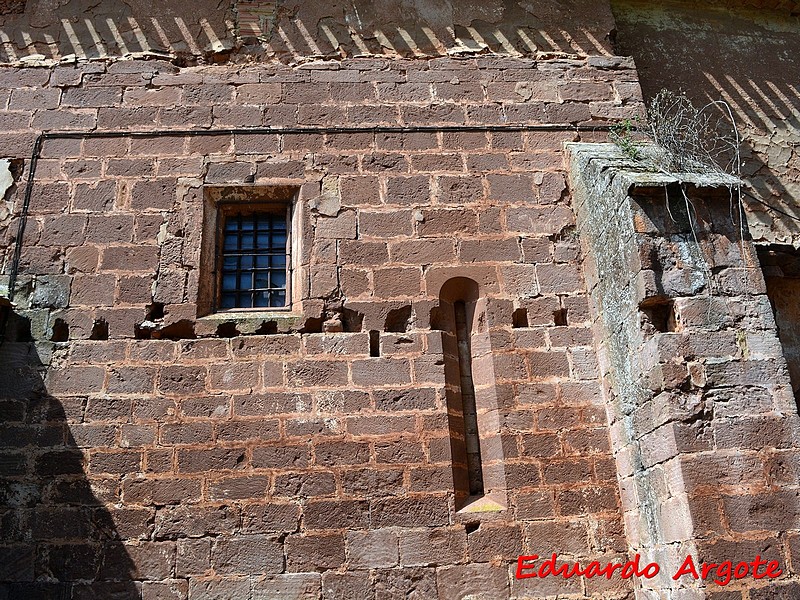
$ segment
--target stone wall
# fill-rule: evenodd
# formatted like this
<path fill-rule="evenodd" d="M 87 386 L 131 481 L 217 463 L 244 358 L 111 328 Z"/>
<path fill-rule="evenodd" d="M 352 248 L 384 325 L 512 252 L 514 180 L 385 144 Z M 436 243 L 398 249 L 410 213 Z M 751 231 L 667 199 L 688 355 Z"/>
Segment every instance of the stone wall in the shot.
<path fill-rule="evenodd" d="M 156 60 L 0 70 L 6 129 L 0 154 L 26 162 L 39 131 L 74 132 L 44 139 L 35 173 L 8 338 L 2 380 L 15 383 L 4 403 L 4 554 L 17 560 L 1 576 L 10 594 L 54 593 L 74 582 L 73 597 L 143 594 L 144 598 L 409 597 L 628 597 L 629 580 L 514 580 L 516 555 L 553 552 L 578 559 L 619 560 L 627 552 L 577 239 L 562 155 L 562 142 L 603 138 L 594 126 L 641 110 L 636 73 L 627 59 L 578 55 L 537 60 L 502 56 L 416 60 L 361 58 L 287 66 L 274 63 L 179 68 Z M 199 316 L 203 206 L 210 189 L 297 188 L 300 250 L 295 301 L 290 314 Z M 447 319 L 441 319 L 442 287 L 457 277 L 478 284 L 471 340 L 481 436 L 499 493 L 481 513 L 457 506 L 452 449 L 459 446 L 448 416 L 448 399 L 460 389 L 447 368 Z M 11 272 L 25 176 L 9 195 L 11 215 L 3 224 L 4 273 Z M 187 135 L 171 129 L 304 128 Z M 122 135 L 129 130 L 159 132 L 159 137 Z"/>
<path fill-rule="evenodd" d="M 797 559 L 794 541 L 798 528 L 797 482 L 792 465 L 798 449 L 797 408 L 755 248 L 736 211 L 731 210 L 733 178 L 652 173 L 611 145 L 571 144 L 572 179 L 580 235 L 585 247 L 587 281 L 590 287 L 614 453 L 616 458 L 629 544 L 663 567 L 659 577 L 643 582 L 642 598 L 756 598 L 793 597 L 799 585 L 789 568 Z M 780 581 L 745 579 L 722 587 L 688 577 L 672 580 L 687 555 L 708 563 L 751 561 L 757 555 L 787 566 Z"/>
<path fill-rule="evenodd" d="M 756 243 L 798 244 L 797 204 L 800 199 L 800 156 L 797 152 L 800 99 L 794 74 L 800 28 L 795 4 L 758 0 L 744 2 L 720 0 L 699 5 L 678 0 L 658 4 L 637 0 L 616 0 L 612 3 L 618 27 L 616 46 L 618 53 L 636 58 L 645 97 L 650 99 L 663 88 L 676 92 L 683 90 L 699 108 L 716 99 L 726 102 L 734 115 L 741 137 L 741 173 L 748 183 L 744 199 L 751 232 Z"/>

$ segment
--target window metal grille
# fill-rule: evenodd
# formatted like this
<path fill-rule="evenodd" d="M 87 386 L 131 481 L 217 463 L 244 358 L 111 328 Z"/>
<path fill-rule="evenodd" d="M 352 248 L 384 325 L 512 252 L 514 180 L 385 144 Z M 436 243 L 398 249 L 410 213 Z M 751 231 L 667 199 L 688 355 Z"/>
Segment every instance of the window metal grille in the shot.
<path fill-rule="evenodd" d="M 286 307 L 287 299 L 288 232 L 287 227 L 287 217 L 285 213 L 256 212 L 245 214 L 228 214 L 224 216 L 224 223 L 221 235 L 221 251 L 219 256 L 221 265 L 219 309 Z"/>

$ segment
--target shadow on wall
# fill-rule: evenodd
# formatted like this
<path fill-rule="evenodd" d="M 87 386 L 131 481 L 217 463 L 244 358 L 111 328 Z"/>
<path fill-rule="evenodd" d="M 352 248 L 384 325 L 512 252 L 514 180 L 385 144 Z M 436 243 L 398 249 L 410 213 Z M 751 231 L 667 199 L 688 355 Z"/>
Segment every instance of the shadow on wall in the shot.
<path fill-rule="evenodd" d="M 48 394 L 43 382 L 43 365 L 31 339 L 28 320 L 11 313 L 6 339 L 0 346 L 0 505 L 0 599 L 70 599 L 97 598 L 126 600 L 140 597 L 138 584 L 132 580 L 135 572 L 133 564 L 120 540 L 116 523 L 136 516 L 132 510 L 113 514 L 104 506 L 118 500 L 118 480 L 89 480 L 84 471 L 85 458 L 67 424 L 81 422 L 85 399 L 75 398 L 63 404 Z"/>
<path fill-rule="evenodd" d="M 730 105 L 744 139 L 742 146 L 742 177 L 752 185 L 751 193 L 761 200 L 800 219 L 800 85 L 796 77 L 800 52 L 800 21 L 786 10 L 780 13 L 772 7 L 724 9 L 712 2 L 699 7 L 696 3 L 673 2 L 669 8 L 632 0 L 614 0 L 613 7 L 618 26 L 617 49 L 619 54 L 634 56 L 646 102 L 664 88 L 685 91 L 696 106 L 703 106 L 711 101 L 724 100 Z M 800 233 L 800 223 L 787 218 L 752 199 L 744 198 L 748 207 L 751 232 L 755 241 L 796 238 Z"/>
<path fill-rule="evenodd" d="M 248 45 L 246 52 L 254 56 L 265 55 L 288 63 L 313 58 L 347 58 L 357 56 L 392 56 L 421 57 L 489 53 L 517 56 L 553 53 L 588 55 L 610 55 L 610 36 L 613 26 L 610 10 L 584 0 L 550 0 L 534 3 L 521 3 L 508 0 L 471 0 L 464 2 L 357 0 L 347 3 L 277 2 L 239 0 L 232 12 L 219 9 L 215 0 L 199 0 L 188 10 L 175 11 L 178 4 L 155 11 L 148 0 L 110 1 L 69 0 L 53 11 L 52 0 L 29 0 L 24 13 L 0 16 L 0 62 L 13 62 L 36 59 L 57 60 L 72 55 L 81 60 L 141 54 L 165 55 L 188 65 L 200 57 L 212 62 L 232 52 L 238 38 Z"/>

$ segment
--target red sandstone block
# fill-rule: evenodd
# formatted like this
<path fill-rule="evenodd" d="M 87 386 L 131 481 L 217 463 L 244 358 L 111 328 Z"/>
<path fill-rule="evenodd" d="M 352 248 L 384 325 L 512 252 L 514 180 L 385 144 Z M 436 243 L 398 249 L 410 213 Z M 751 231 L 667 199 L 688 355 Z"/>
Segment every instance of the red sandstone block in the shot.
<path fill-rule="evenodd" d="M 251 390 L 260 386 L 260 364 L 257 362 L 243 362 L 218 365 L 213 365 L 209 370 L 209 389 L 222 390 Z"/>
<path fill-rule="evenodd" d="M 213 428 L 211 422 L 189 422 L 187 423 L 168 423 L 161 426 L 160 437 L 160 442 L 165 445 L 184 444 L 196 444 L 211 441 Z"/>
<path fill-rule="evenodd" d="M 174 86 L 148 89 L 142 87 L 130 87 L 125 89 L 123 100 L 124 104 L 134 106 L 171 106 L 180 104 L 183 92 L 182 88 Z"/>
<path fill-rule="evenodd" d="M 389 260 L 389 256 L 386 243 L 382 242 L 372 242 L 343 240 L 339 245 L 340 256 L 343 263 L 350 265 L 381 265 Z"/>
<path fill-rule="evenodd" d="M 122 366 L 118 367 L 113 367 L 108 370 L 106 389 L 109 394 L 135 394 L 152 393 L 154 387 L 155 373 L 155 369 L 148 367 L 129 367 Z"/>
<path fill-rule="evenodd" d="M 567 432 L 564 436 L 565 446 L 566 453 L 571 453 L 579 454 L 584 456 L 590 454 L 604 454 L 610 452 L 610 444 L 608 430 L 604 428 L 588 429 Z"/>
<path fill-rule="evenodd" d="M 538 491 L 528 493 L 518 494 L 516 501 L 516 514 L 518 519 L 529 520 L 533 520 L 552 519 L 555 515 L 553 491 Z"/>
<path fill-rule="evenodd" d="M 353 385 L 364 387 L 406 384 L 411 382 L 410 371 L 410 362 L 406 359 L 384 358 L 372 358 L 353 361 L 352 366 Z"/>
<path fill-rule="evenodd" d="M 422 211 L 423 219 L 418 223 L 417 228 L 418 234 L 423 237 L 437 236 L 455 234 L 467 235 L 472 232 L 477 228 L 478 220 L 476 211 L 464 209 L 426 209 Z"/>
<path fill-rule="evenodd" d="M 569 377 L 569 364 L 566 353 L 560 352 L 533 352 L 527 354 L 527 360 L 531 376 L 533 378 Z"/>
<path fill-rule="evenodd" d="M 370 462 L 370 449 L 368 443 L 343 441 L 339 442 L 326 442 L 320 441 L 314 443 L 315 464 L 319 466 L 334 466 L 342 464 L 360 464 Z"/>
<path fill-rule="evenodd" d="M 584 482 L 593 480 L 592 461 L 581 458 L 579 459 L 565 459 L 546 462 L 543 466 L 544 482 L 550 484 L 573 483 L 584 481 Z"/>
<path fill-rule="evenodd" d="M 390 527 L 394 526 L 405 527 L 434 527 L 448 524 L 448 509 L 445 497 L 430 495 L 419 495 L 412 497 L 384 498 L 371 500 L 371 526 L 376 527 Z"/>
<path fill-rule="evenodd" d="M 415 421 L 413 416 L 361 416 L 356 419 L 352 419 L 348 420 L 347 428 L 348 432 L 355 436 L 361 436 L 384 435 L 395 433 L 413 432 L 415 428 Z"/>
<path fill-rule="evenodd" d="M 336 482 L 333 472 L 328 472 L 313 471 L 300 473 L 292 472 L 288 473 L 284 472 L 275 476 L 275 481 L 272 492 L 272 496 L 285 497 L 291 499 L 312 497 L 333 496 L 336 491 Z"/>
<path fill-rule="evenodd" d="M 112 158 L 106 162 L 106 175 L 125 177 L 150 177 L 155 175 L 156 164 L 154 158 Z"/>
<path fill-rule="evenodd" d="M 421 265 L 444 262 L 449 262 L 455 260 L 455 250 L 453 241 L 445 239 L 432 239 L 428 240 L 413 240 L 398 242 L 392 242 L 389 246 L 390 255 L 393 262 Z"/>
<path fill-rule="evenodd" d="M 90 215 L 88 219 L 88 226 L 86 230 L 86 242 L 92 244 L 126 244 L 131 242 L 131 238 L 133 231 L 133 215 L 126 215 L 115 214 L 99 216 L 95 215 Z M 157 248 L 150 246 L 148 249 L 140 252 L 147 253 L 151 253 L 157 252 Z M 112 250 L 112 254 L 115 252 L 122 252 L 122 250 Z"/>
<path fill-rule="evenodd" d="M 404 124 L 408 125 L 423 124 L 421 125 L 440 124 L 462 124 L 466 122 L 465 112 L 463 107 L 455 104 L 431 104 L 426 106 L 410 105 L 400 105 L 400 109 L 401 119 Z"/>
<path fill-rule="evenodd" d="M 148 276 L 136 276 L 126 277 L 122 276 L 119 280 L 117 288 L 117 302 L 121 304 L 144 304 L 151 301 L 151 287 L 152 279 Z"/>
<path fill-rule="evenodd" d="M 85 235 L 87 219 L 85 215 L 47 215 L 43 219 L 41 236 L 39 238 L 39 243 L 43 246 L 80 246 L 83 242 Z"/>
<path fill-rule="evenodd" d="M 116 285 L 116 276 L 110 274 L 106 275 L 98 275 L 78 276 L 74 278 L 71 287 L 70 304 L 73 306 L 110 306 L 114 304 L 114 289 Z"/>
<path fill-rule="evenodd" d="M 376 297 L 383 298 L 390 298 L 414 296 L 419 295 L 421 287 L 421 278 L 422 274 L 421 269 L 414 267 L 403 268 L 398 266 L 398 268 L 376 269 L 373 274 L 373 283 Z"/>
<path fill-rule="evenodd" d="M 559 265 L 539 264 L 536 267 L 538 281 L 542 293 L 569 293 L 583 290 L 585 286 L 580 268 L 576 266 L 560 264 Z"/>
<path fill-rule="evenodd" d="M 375 204 L 380 204 L 379 186 L 377 176 L 358 176 L 356 177 L 344 177 L 340 178 L 340 190 L 343 203 L 348 206 L 355 206 Z"/>
<path fill-rule="evenodd" d="M 274 420 L 244 421 L 229 421 L 218 423 L 216 427 L 216 437 L 218 441 L 225 442 L 250 441 L 267 441 L 279 438 L 280 436 L 278 419 Z"/>
<path fill-rule="evenodd" d="M 114 474 L 123 474 L 141 471 L 142 459 L 142 452 L 126 451 L 124 452 L 93 452 L 90 458 L 89 469 L 92 474 L 101 474 L 105 473 Z"/>
<path fill-rule="evenodd" d="M 56 212 L 61 213 L 66 212 L 69 201 L 69 186 L 65 183 L 40 183 L 35 185 L 31 193 L 31 202 L 30 206 L 31 214 L 36 214 Z"/>
<path fill-rule="evenodd" d="M 337 569 L 345 563 L 344 538 L 342 534 L 299 535 L 295 534 L 286 538 L 285 547 L 287 562 L 286 570 L 292 572 L 323 571 L 329 569 Z"/>
<path fill-rule="evenodd" d="M 250 394 L 233 397 L 234 414 L 238 416 L 262 416 L 266 414 L 297 413 L 309 412 L 311 408 L 311 397 L 306 393 L 282 393 Z"/>
<path fill-rule="evenodd" d="M 414 205 L 421 206 L 430 204 L 431 188 L 430 178 L 426 176 L 412 176 L 410 177 L 389 177 L 386 181 L 386 203 L 391 204 Z"/>
<path fill-rule="evenodd" d="M 188 129 L 196 127 L 210 127 L 212 119 L 212 111 L 211 106 L 177 106 L 175 107 L 163 107 L 158 109 L 158 119 L 160 124 L 165 127 L 176 127 Z"/>
<path fill-rule="evenodd" d="M 136 209 L 157 209 L 166 210 L 171 209 L 175 201 L 176 191 L 176 183 L 174 179 L 166 178 L 159 178 L 159 179 L 140 181 L 134 184 L 131 194 L 131 208 Z"/>
<path fill-rule="evenodd" d="M 292 532 L 297 530 L 300 514 L 300 507 L 294 503 L 285 504 L 271 501 L 266 504 L 245 504 L 242 508 L 242 532 L 248 534 L 257 533 Z"/>
<path fill-rule="evenodd" d="M 376 145 L 379 150 L 402 151 L 414 151 L 434 149 L 438 148 L 438 142 L 436 132 L 413 132 L 411 133 L 382 133 L 376 134 Z"/>
<path fill-rule="evenodd" d="M 31 125 L 34 130 L 75 130 L 86 131 L 94 129 L 97 124 L 97 109 L 60 109 L 39 110 L 34 113 Z"/>
<path fill-rule="evenodd" d="M 376 212 L 361 210 L 359 213 L 359 232 L 360 236 L 370 237 L 389 238 L 401 236 L 413 236 L 414 222 L 411 210 L 401 210 Z"/>
<path fill-rule="evenodd" d="M 307 360 L 287 363 L 287 380 L 290 387 L 314 387 L 347 385 L 348 375 L 347 363 L 341 361 L 319 360 L 314 361 Z"/>
<path fill-rule="evenodd" d="M 512 207 L 508 209 L 507 214 L 508 230 L 527 234 L 541 234 L 550 235 L 560 232 L 564 228 L 574 223 L 574 215 L 571 210 L 563 206 L 536 206 L 532 207 Z"/>
<path fill-rule="evenodd" d="M 403 173 L 409 170 L 408 160 L 404 155 L 397 153 L 373 153 L 362 156 L 362 171 L 367 172 L 392 173 Z"/>
<path fill-rule="evenodd" d="M 365 569 L 394 567 L 398 564 L 398 535 L 395 531 L 382 529 L 362 531 L 347 531 L 347 548 L 348 566 L 356 570 Z"/>
<path fill-rule="evenodd" d="M 157 436 L 157 430 L 156 426 L 142 425 L 122 425 L 120 431 L 120 447 L 134 447 L 149 446 L 155 443 Z"/>
<path fill-rule="evenodd" d="M 288 446 L 283 444 L 275 446 L 266 446 L 254 448 L 252 452 L 252 464 L 253 468 L 270 468 L 275 469 L 300 468 L 308 466 L 311 460 L 311 453 L 308 445 Z"/>
<path fill-rule="evenodd" d="M 200 450 L 190 449 L 177 451 L 177 470 L 181 473 L 199 473 L 210 471 L 242 469 L 245 465 L 245 450 L 241 448 L 216 448 L 207 450 Z M 200 443 L 211 439 L 210 432 L 203 437 L 200 428 L 195 428 L 196 433 L 201 434 L 196 436 L 184 431 L 183 436 L 176 439 L 193 440 L 188 443 Z M 164 436 L 162 429 L 162 441 Z"/>
<path fill-rule="evenodd" d="M 556 492 L 556 500 L 559 507 L 559 513 L 563 516 L 598 514 L 605 513 L 613 513 L 619 510 L 619 503 L 615 486 L 594 486 L 587 487 L 572 488 Z"/>
<path fill-rule="evenodd" d="M 449 528 L 423 529 L 411 529 L 401 530 L 399 545 L 400 557 L 400 565 L 405 566 L 417 566 L 436 565 L 441 562 L 441 557 L 446 556 L 454 563 L 465 561 L 467 536 L 462 526 Z"/>
<path fill-rule="evenodd" d="M 521 438 L 524 450 L 524 456 L 542 458 L 552 458 L 560 455 L 563 453 L 560 441 L 557 435 L 553 433 L 531 433 L 522 435 Z M 563 426 L 549 427 L 540 425 L 540 429 L 561 429 Z"/>
<path fill-rule="evenodd" d="M 446 492 L 454 490 L 454 477 L 453 468 L 448 465 L 414 468 L 410 469 L 410 483 L 409 490 L 412 492 Z"/>
<path fill-rule="evenodd" d="M 523 534 L 520 525 L 510 525 L 486 523 L 482 523 L 479 528 L 467 536 L 470 559 L 476 562 L 496 562 L 514 560 L 523 552 Z"/>
<path fill-rule="evenodd" d="M 192 366 L 171 366 L 161 368 L 159 375 L 158 389 L 161 393 L 169 395 L 186 395 L 199 393 L 205 390 L 206 367 Z"/>
<path fill-rule="evenodd" d="M 304 523 L 308 529 L 361 529 L 369 527 L 369 505 L 368 501 L 349 500 L 311 501 L 303 507 Z"/>
<path fill-rule="evenodd" d="M 215 572 L 222 574 L 236 574 L 251 575 L 265 573 L 280 573 L 284 571 L 284 550 L 283 545 L 277 537 L 259 536 L 220 537 L 215 540 L 211 554 L 211 562 Z"/>
<path fill-rule="evenodd" d="M 72 200 L 72 209 L 78 211 L 85 210 L 93 212 L 102 212 L 113 209 L 117 196 L 117 186 L 115 181 L 102 181 L 90 184 L 84 183 L 80 183 L 76 185 L 74 194 Z"/>
<path fill-rule="evenodd" d="M 235 476 L 209 480 L 208 489 L 209 498 L 213 500 L 229 500 L 262 499 L 266 497 L 268 486 L 269 488 L 269 477 L 265 475 L 245 475 L 243 476 Z"/>
<path fill-rule="evenodd" d="M 146 505 L 153 504 L 162 505 L 186 503 L 200 500 L 201 481 L 197 479 L 180 479 L 173 477 L 166 479 L 158 479 L 134 477 L 129 476 L 124 479 L 122 486 L 123 502 L 130 504 L 142 504 Z"/>
<path fill-rule="evenodd" d="M 80 394 L 84 395 L 88 393 L 101 392 L 105 378 L 105 369 L 100 367 L 86 366 L 79 367 L 71 367 L 60 369 L 52 369 L 48 372 L 47 383 L 47 388 L 49 392 L 56 395 L 61 394 Z"/>

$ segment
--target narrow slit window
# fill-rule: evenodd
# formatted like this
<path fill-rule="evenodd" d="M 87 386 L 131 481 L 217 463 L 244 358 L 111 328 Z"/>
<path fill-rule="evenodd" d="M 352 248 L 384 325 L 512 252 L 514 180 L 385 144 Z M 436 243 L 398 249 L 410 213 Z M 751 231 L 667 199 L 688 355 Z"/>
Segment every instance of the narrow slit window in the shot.
<path fill-rule="evenodd" d="M 479 434 L 474 383 L 472 373 L 472 366 L 469 328 L 467 322 L 467 314 L 465 302 L 459 301 L 454 304 L 454 310 L 462 405 L 464 425 L 464 432 L 469 489 L 470 496 L 480 496 L 484 494 L 484 488 Z"/>
<path fill-rule="evenodd" d="M 283 206 L 281 210 L 258 209 L 251 212 L 225 210 L 222 214 L 218 261 L 218 308 L 222 310 L 241 309 L 282 308 L 288 305 L 290 272 L 288 210 Z"/>

